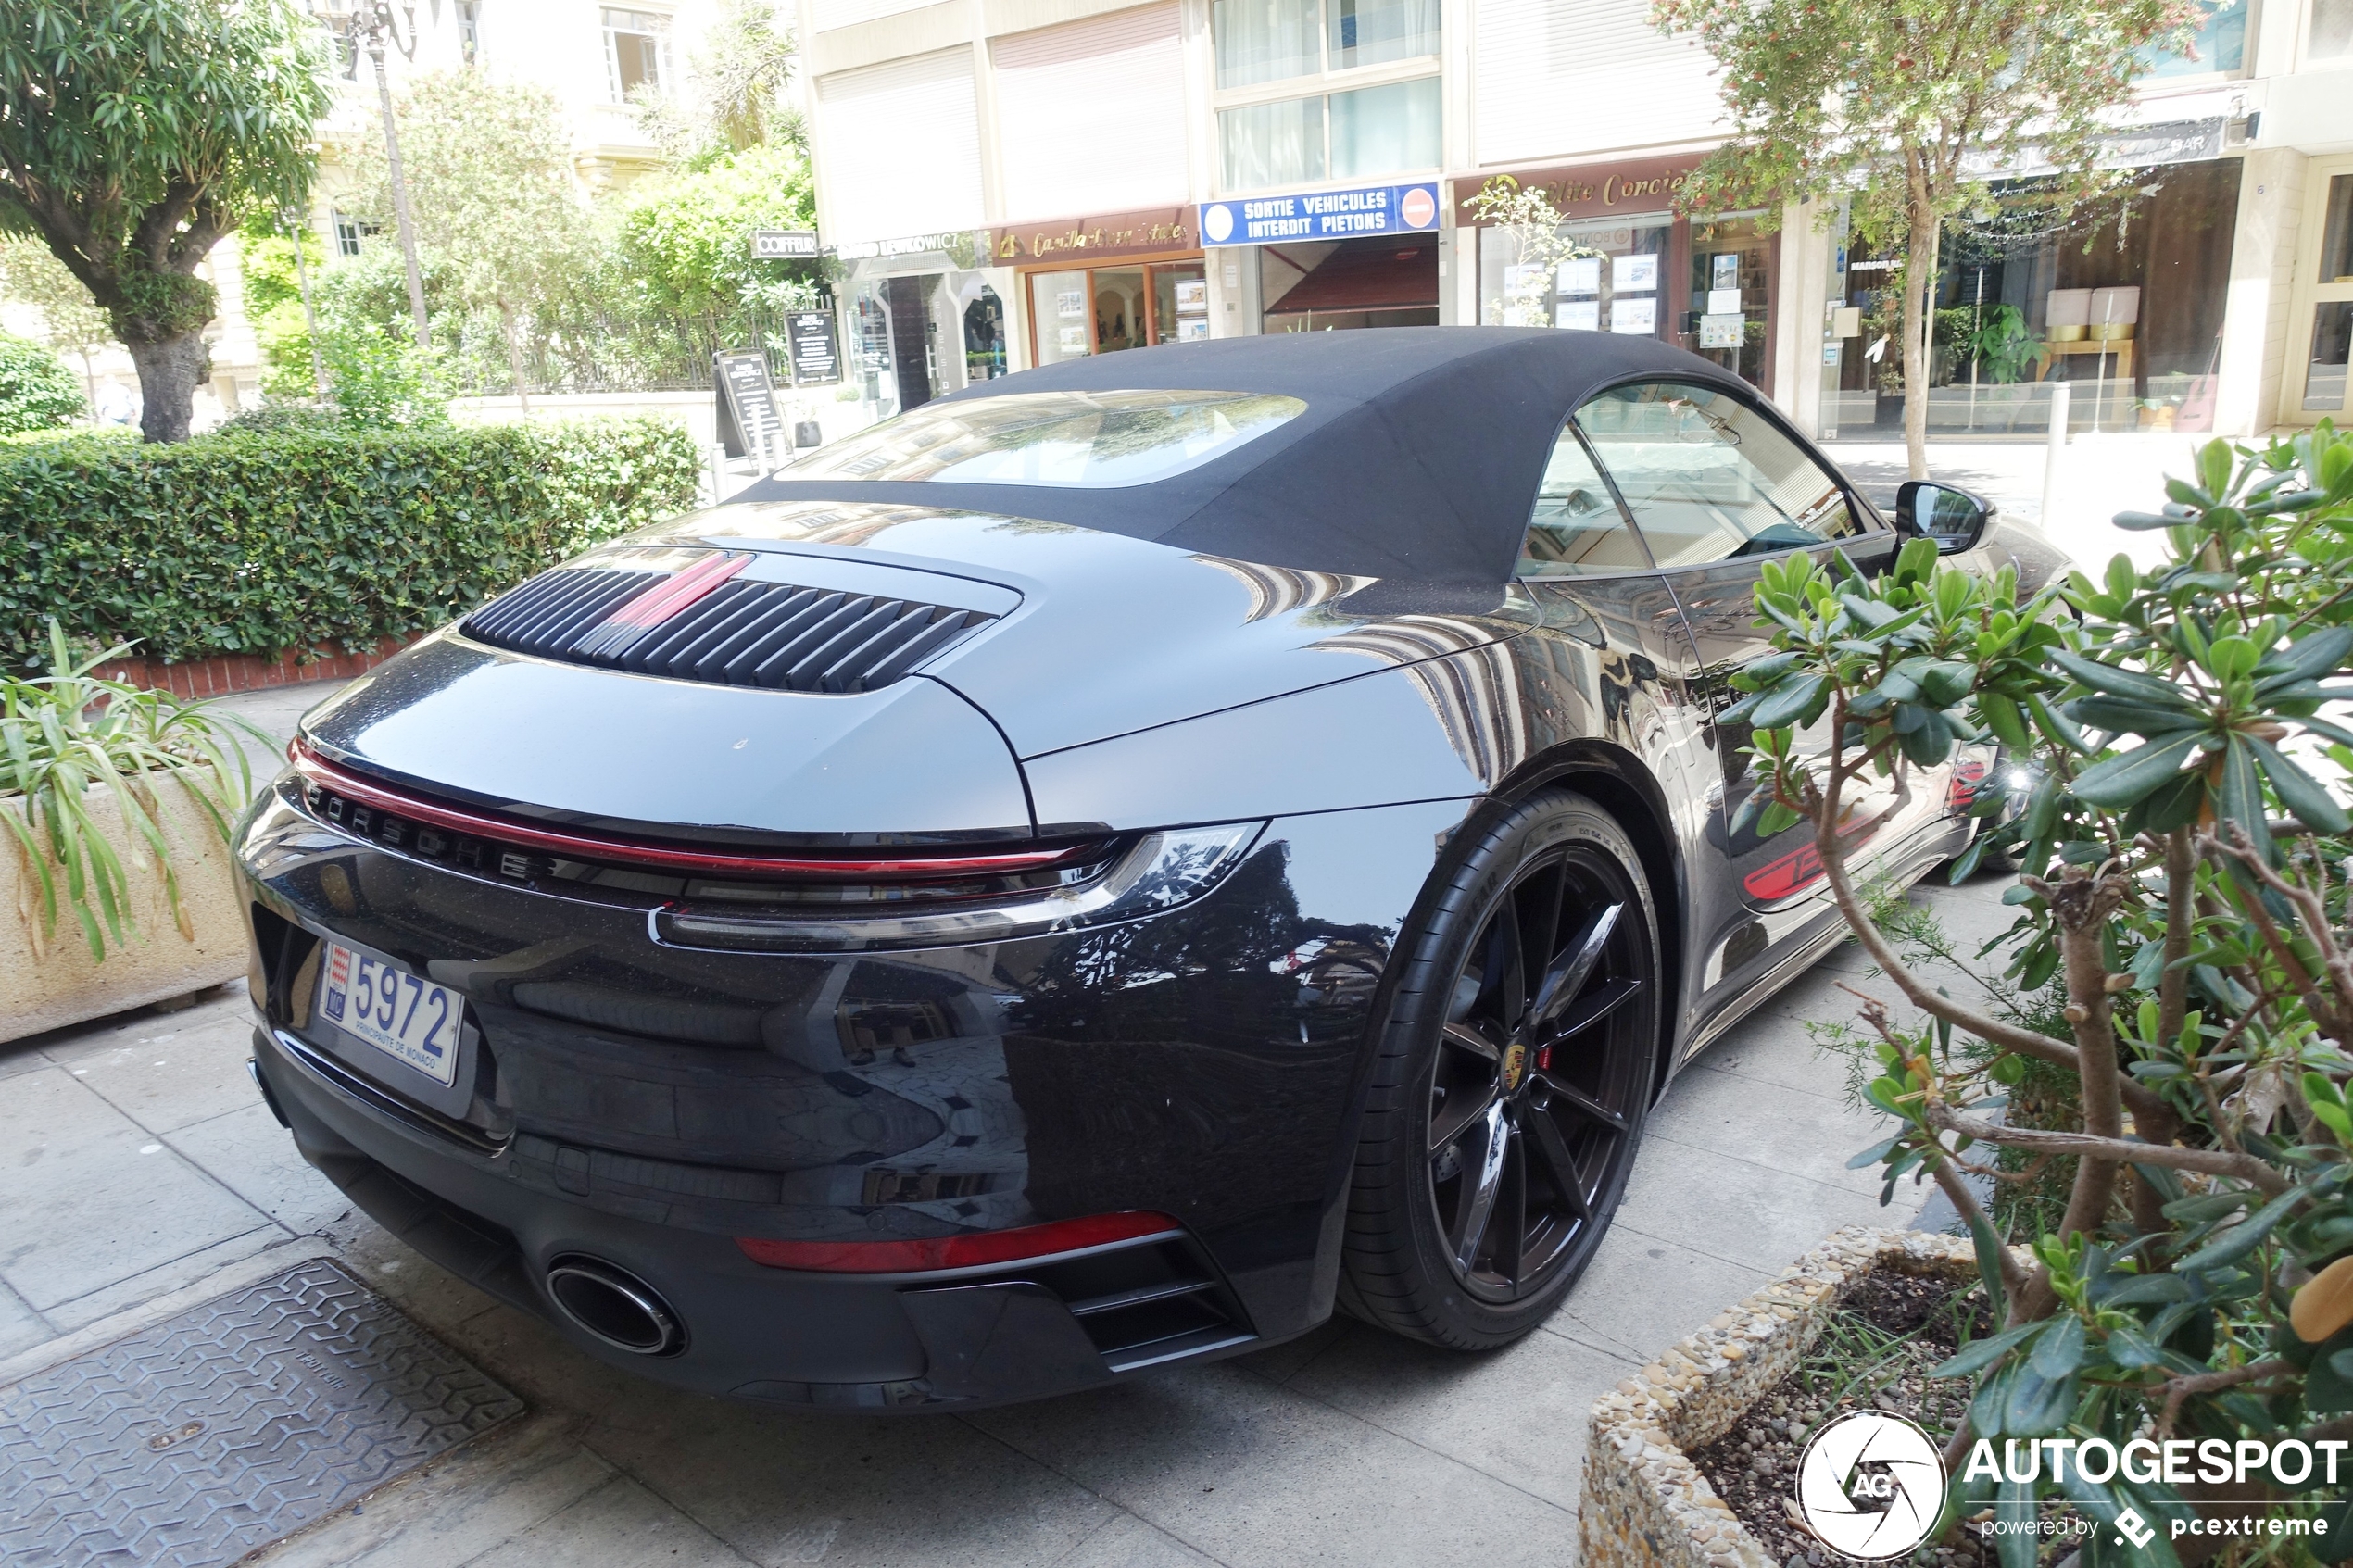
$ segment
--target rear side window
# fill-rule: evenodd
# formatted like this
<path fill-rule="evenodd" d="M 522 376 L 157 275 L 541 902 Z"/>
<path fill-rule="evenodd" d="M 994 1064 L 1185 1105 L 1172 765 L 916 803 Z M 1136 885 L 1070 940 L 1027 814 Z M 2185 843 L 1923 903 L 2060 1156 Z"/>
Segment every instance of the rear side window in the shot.
<path fill-rule="evenodd" d="M 1556 441 L 1541 483 L 1517 568 L 1519 577 L 1603 574 L 1650 570 L 1650 557 L 1627 523 L 1616 499 L 1574 428 L 1565 425 Z"/>
<path fill-rule="evenodd" d="M 1011 394 L 925 405 L 812 454 L 778 473 L 785 480 L 844 479 L 1104 488 L 1138 485 L 1169 478 L 1212 460 L 1297 417 L 1307 407 L 1302 399 L 1281 395 L 1189 391 Z"/>
<path fill-rule="evenodd" d="M 1629 508 L 1658 567 L 1667 569 L 1768 554 L 1850 537 L 1864 531 L 1834 476 L 1756 409 L 1727 392 L 1672 381 L 1616 387 L 1585 404 L 1574 418 Z"/>

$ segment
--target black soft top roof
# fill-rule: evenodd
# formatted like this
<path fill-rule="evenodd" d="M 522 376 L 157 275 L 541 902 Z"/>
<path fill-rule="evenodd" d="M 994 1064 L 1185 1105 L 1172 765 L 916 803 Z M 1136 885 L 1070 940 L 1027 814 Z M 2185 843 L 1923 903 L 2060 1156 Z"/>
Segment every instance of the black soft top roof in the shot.
<path fill-rule="evenodd" d="M 733 498 L 739 501 L 820 499 L 900 503 L 1058 521 L 1267 565 L 1437 583 L 1499 584 L 1510 579 L 1541 476 L 1561 421 L 1597 391 L 1634 375 L 1659 375 L 1744 392 L 1745 384 L 1705 359 L 1647 337 L 1534 328 L 1425 327 L 1259 335 L 1066 360 L 968 388 L 949 401 L 1050 391 L 1189 390 L 1290 395 L 1307 403 L 1305 413 L 1205 464 L 1161 482 L 1111 489 L 950 483 L 767 479 Z"/>

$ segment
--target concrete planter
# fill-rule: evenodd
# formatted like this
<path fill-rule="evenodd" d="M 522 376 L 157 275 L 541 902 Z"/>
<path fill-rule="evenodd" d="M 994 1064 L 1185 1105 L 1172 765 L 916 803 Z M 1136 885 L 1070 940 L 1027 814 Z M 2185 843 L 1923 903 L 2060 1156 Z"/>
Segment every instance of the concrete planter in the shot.
<path fill-rule="evenodd" d="M 1853 1284 L 1878 1271 L 1958 1279 L 1975 1278 L 1978 1265 L 1969 1239 L 1929 1233 L 1851 1227 L 1837 1232 L 1766 1287 L 1719 1316 L 1597 1400 L 1592 1415 L 1580 1510 L 1580 1568 L 1778 1568 L 1757 1539 L 1741 1524 L 1688 1456 L 1729 1431 L 1738 1418 L 1800 1363 Z"/>
<path fill-rule="evenodd" d="M 40 889 L 11 834 L 0 841 L 0 1042 L 183 996 L 235 978 L 246 972 L 246 943 L 230 854 L 200 808 L 177 782 L 164 780 L 156 790 L 162 822 L 195 935 L 193 941 L 182 938 L 173 920 L 158 869 L 140 870 L 131 862 L 132 839 L 111 791 L 93 791 L 92 812 L 127 869 L 131 907 L 139 933 L 120 948 L 110 943 L 104 961 L 94 961 L 60 891 L 58 922 L 44 955 L 36 959 L 30 934 Z M 22 815 L 20 799 L 0 800 L 0 810 Z"/>

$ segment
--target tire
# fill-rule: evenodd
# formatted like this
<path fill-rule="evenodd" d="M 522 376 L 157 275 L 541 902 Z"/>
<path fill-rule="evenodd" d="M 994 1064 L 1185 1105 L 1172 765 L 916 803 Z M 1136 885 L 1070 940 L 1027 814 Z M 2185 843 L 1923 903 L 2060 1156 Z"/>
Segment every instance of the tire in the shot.
<path fill-rule="evenodd" d="M 1657 915 L 1638 855 L 1617 822 L 1587 797 L 1550 790 L 1458 834 L 1440 872 L 1439 893 L 1397 945 L 1402 972 L 1381 1022 L 1353 1178 L 1339 1299 L 1351 1314 L 1408 1337 L 1468 1351 L 1502 1347 L 1532 1331 L 1557 1307 L 1591 1260 L 1624 1192 L 1651 1096 L 1662 1017 Z"/>

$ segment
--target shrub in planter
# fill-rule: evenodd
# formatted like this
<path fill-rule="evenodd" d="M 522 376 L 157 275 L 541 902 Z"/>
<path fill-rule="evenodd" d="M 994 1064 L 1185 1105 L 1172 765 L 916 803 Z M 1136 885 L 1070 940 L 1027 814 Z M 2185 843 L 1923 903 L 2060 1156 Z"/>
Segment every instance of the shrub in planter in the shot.
<path fill-rule="evenodd" d="M 132 905 L 133 874 L 153 874 L 181 938 L 195 939 L 174 846 L 167 834 L 164 791 L 177 791 L 225 845 L 233 819 L 254 791 L 249 768 L 235 738 L 240 732 L 269 748 L 271 738 L 240 720 L 170 696 L 94 677 L 90 671 L 129 651 L 119 646 L 76 662 L 57 622 L 49 623 L 54 674 L 28 679 L 0 678 L 0 812 L 18 857 L 24 935 L 36 960 L 45 957 L 63 922 L 71 924 L 95 961 L 141 935 Z M 127 847 L 101 827 L 93 797 L 103 793 L 129 841 Z"/>
<path fill-rule="evenodd" d="M 0 434 L 62 427 L 86 415 L 87 406 L 82 384 L 59 357 L 43 345 L 20 339 L 0 335 Z"/>
<path fill-rule="evenodd" d="M 1894 1126 L 1872 1152 L 1890 1180 L 1933 1178 L 1964 1217 L 2004 1326 L 1939 1369 L 1975 1383 L 1968 1418 L 1950 1437 L 1948 1519 L 1984 1512 L 2015 1526 L 2061 1504 L 2099 1524 L 2096 1562 L 2192 1562 L 2228 1544 L 2212 1522 L 2299 1518 L 2325 1529 L 2296 1543 L 2324 1562 L 2353 1556 L 2352 1471 L 2294 1461 L 2353 1433 L 2353 938 L 2347 932 L 2353 730 L 2334 716 L 2353 647 L 2353 443 L 2325 426 L 2257 449 L 2211 442 L 2159 514 L 2120 515 L 2118 526 L 2162 534 L 2168 558 L 2144 571 L 2120 555 L 2095 581 L 2079 574 L 2024 602 L 2010 572 L 1989 581 L 1940 566 L 1931 541 L 1914 541 L 1879 581 L 1798 554 L 1765 567 L 1756 599 L 1780 649 L 1738 677 L 1752 695 L 1719 721 L 1751 723 L 1763 831 L 1810 822 L 1830 889 L 1860 943 L 1909 1007 L 1867 1006 L 1880 1066 L 1867 1091 Z M 1902 788 L 1969 739 L 1995 742 L 2040 774 L 2024 813 L 1964 857 L 1957 879 L 1989 850 L 2017 857 L 2014 985 L 2062 987 L 2064 1040 L 1947 994 L 1898 953 L 1868 917 L 1838 826 L 1867 777 Z M 2076 1160 L 2064 1208 L 2020 1261 L 1961 1177 L 2003 1149 Z M 2050 1460 L 2050 1443 L 2220 1442 L 2233 1458 L 2222 1481 L 2204 1463 L 2157 1480 L 2134 1464 L 2096 1480 Z M 2011 1125 L 1990 1115 L 2032 1061 L 2073 1080 L 2074 1126 Z M 2034 1536 L 1998 1537 L 2006 1568 L 2032 1563 Z M 2128 1507 L 2156 1527 L 2112 1529 Z"/>
<path fill-rule="evenodd" d="M 235 652 L 266 657 L 336 644 L 350 651 L 445 624 L 490 596 L 588 546 L 694 504 L 699 460 L 685 430 L 649 419 L 523 426 L 226 433 L 166 446 L 71 442 L 0 449 L 0 666 L 38 667 L 46 659 L 43 621 L 54 615 L 75 641 L 135 643 L 142 655 L 178 662 Z"/>

